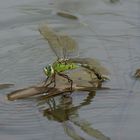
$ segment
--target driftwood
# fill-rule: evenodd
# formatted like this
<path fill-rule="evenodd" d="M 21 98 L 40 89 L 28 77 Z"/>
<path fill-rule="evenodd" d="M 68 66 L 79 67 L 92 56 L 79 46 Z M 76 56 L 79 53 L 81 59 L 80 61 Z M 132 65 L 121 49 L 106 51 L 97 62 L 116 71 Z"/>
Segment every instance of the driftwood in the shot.
<path fill-rule="evenodd" d="M 70 88 L 67 86 L 65 85 L 58 88 L 57 86 L 57 88 L 49 87 L 39 86 L 41 87 L 37 86 L 34 86 L 30 87 L 17 90 L 12 92 L 8 94 L 7 95 L 8 100 L 12 100 L 10 101 L 14 100 L 28 98 L 33 96 L 42 94 L 47 92 L 47 98 L 53 97 L 64 93 L 70 92 Z M 77 90 L 78 91 L 93 91 L 97 89 L 98 88 L 92 87 L 82 87 L 77 85 L 73 85 L 73 89 L 72 92 Z"/>

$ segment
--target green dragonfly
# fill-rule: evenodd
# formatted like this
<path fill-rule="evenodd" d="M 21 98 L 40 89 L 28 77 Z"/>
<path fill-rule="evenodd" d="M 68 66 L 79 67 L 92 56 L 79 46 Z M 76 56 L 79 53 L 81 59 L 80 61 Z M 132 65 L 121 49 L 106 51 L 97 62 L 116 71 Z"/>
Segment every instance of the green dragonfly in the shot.
<path fill-rule="evenodd" d="M 44 68 L 44 72 L 47 77 L 45 82 L 45 86 L 48 86 L 54 83 L 54 88 L 56 85 L 56 77 L 55 79 L 56 74 L 63 77 L 67 79 L 71 86 L 70 87 L 71 92 L 72 90 L 73 80 L 67 75 L 62 72 L 64 72 L 68 70 L 76 69 L 80 66 L 90 69 L 95 63 L 91 64 L 93 63 L 88 63 L 89 60 L 89 58 L 78 58 L 72 59 L 75 58 L 73 57 L 78 55 L 78 46 L 75 40 L 72 38 L 66 35 L 61 34 L 57 34 L 50 28 L 49 28 L 47 24 L 40 26 L 39 29 L 40 32 L 43 36 L 48 42 L 52 50 L 55 54 L 57 56 L 57 60 L 52 64 L 50 64 L 45 67 Z M 97 78 L 101 80 L 102 78 L 100 74 L 101 73 L 96 72 L 96 70 L 92 68 L 93 71 L 97 77 Z M 90 65 L 90 67 L 89 68 L 88 64 Z M 46 82 L 49 80 L 49 83 Z M 91 62 L 91 59 L 90 60 Z"/>

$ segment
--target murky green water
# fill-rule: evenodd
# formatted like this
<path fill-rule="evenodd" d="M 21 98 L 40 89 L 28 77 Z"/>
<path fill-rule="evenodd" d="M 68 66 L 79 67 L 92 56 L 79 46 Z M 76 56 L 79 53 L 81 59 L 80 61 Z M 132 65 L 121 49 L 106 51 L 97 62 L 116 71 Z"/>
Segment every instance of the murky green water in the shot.
<path fill-rule="evenodd" d="M 140 114 L 139 108 L 140 92 L 140 81 L 133 78 L 132 75 L 136 68 L 140 67 L 140 46 L 139 48 L 140 40 L 140 0 L 121 0 L 114 3 L 110 3 L 109 0 L 70 0 L 52 0 L 54 1 L 46 0 L 25 0 L 21 1 L 15 0 L 7 1 L 9 0 L 1 1 L 0 8 L 0 83 L 12 83 L 16 85 L 8 89 L 0 89 L 0 140 L 68 140 L 72 139 L 79 140 L 92 140 L 96 139 L 103 140 L 109 139 L 114 140 L 140 140 L 140 120 L 139 122 Z M 69 101 L 65 105 L 60 97 L 55 98 L 56 108 L 52 110 L 52 114 L 50 115 L 44 112 L 49 108 L 49 104 L 33 99 L 23 100 L 11 102 L 4 99 L 5 95 L 11 91 L 32 85 L 43 81 L 44 77 L 42 72 L 42 68 L 55 60 L 55 56 L 49 48 L 48 44 L 43 39 L 38 30 L 39 24 L 43 23 L 46 22 L 57 31 L 60 31 L 72 36 L 79 43 L 80 55 L 82 57 L 90 57 L 97 58 L 109 69 L 111 74 L 110 77 L 111 80 L 103 85 L 112 89 L 110 90 L 102 90 L 95 93 L 86 94 L 84 93 L 74 93 Z M 60 10 L 66 10 L 79 17 L 79 20 L 73 20 L 64 18 L 57 15 L 55 13 Z M 63 116 L 59 114 L 66 114 Z"/>

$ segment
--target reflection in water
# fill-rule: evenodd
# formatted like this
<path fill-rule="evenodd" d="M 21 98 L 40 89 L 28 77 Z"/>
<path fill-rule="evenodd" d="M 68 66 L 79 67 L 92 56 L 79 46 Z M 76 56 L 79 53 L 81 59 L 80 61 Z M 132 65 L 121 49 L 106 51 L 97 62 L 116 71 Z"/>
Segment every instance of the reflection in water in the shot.
<path fill-rule="evenodd" d="M 51 98 L 47 100 L 45 100 L 45 98 L 40 101 L 38 105 L 44 103 L 42 104 L 47 103 L 49 107 L 42 109 L 43 111 L 43 116 L 47 117 L 48 120 L 51 120 L 56 121 L 60 123 L 62 123 L 62 125 L 66 134 L 74 140 L 85 140 L 85 138 L 84 138 L 78 134 L 72 125 L 77 126 L 87 134 L 99 140 L 110 140 L 110 138 L 106 136 L 100 131 L 96 129 L 92 128 L 90 123 L 84 119 L 80 118 L 79 113 L 78 115 L 78 110 L 82 107 L 90 104 L 95 95 L 95 92 L 90 92 L 86 98 L 80 104 L 75 106 L 73 103 L 72 97 L 71 96 L 67 96 L 67 97 L 62 96 L 59 103 L 57 104 L 55 100 L 55 98 Z"/>

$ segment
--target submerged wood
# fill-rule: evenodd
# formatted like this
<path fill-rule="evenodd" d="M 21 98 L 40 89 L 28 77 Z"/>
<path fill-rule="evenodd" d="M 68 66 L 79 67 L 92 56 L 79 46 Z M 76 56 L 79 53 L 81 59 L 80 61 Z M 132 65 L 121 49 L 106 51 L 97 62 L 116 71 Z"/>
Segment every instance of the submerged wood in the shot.
<path fill-rule="evenodd" d="M 140 78 L 140 69 L 137 69 L 134 75 L 136 78 Z"/>
<path fill-rule="evenodd" d="M 57 12 L 57 16 L 58 15 L 62 17 L 70 19 L 77 20 L 79 18 L 76 16 L 71 14 L 71 13 L 64 11 L 61 11 Z"/>

